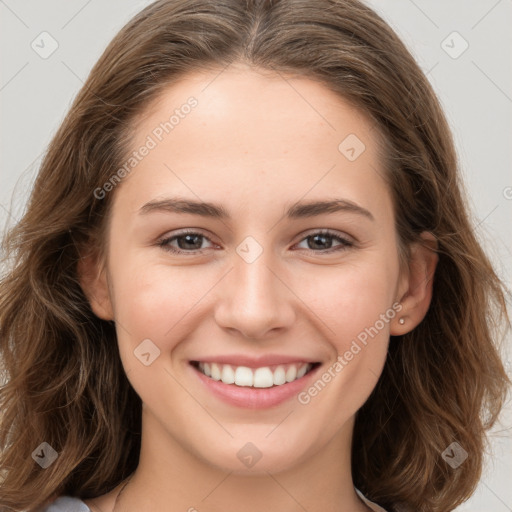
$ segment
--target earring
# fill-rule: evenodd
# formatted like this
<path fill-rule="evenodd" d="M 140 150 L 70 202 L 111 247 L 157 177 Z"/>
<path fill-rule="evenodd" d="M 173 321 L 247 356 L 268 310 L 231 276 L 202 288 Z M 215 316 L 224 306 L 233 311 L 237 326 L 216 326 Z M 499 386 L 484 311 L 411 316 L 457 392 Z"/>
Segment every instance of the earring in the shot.
<path fill-rule="evenodd" d="M 403 325 L 405 324 L 405 320 L 402 316 L 399 320 L 399 324 Z"/>

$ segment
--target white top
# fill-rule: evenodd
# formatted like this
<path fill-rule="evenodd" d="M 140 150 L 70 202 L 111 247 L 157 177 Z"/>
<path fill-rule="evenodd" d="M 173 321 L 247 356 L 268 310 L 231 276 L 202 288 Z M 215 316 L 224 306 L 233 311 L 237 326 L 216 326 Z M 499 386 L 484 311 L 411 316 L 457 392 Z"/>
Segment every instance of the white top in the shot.
<path fill-rule="evenodd" d="M 82 501 L 80 499 L 68 496 L 61 496 L 52 503 L 42 510 L 41 512 L 91 512 L 90 508 Z"/>
<path fill-rule="evenodd" d="M 61 496 L 51 504 L 42 510 L 41 512 L 91 512 L 90 508 L 80 499 L 68 496 Z M 366 499 L 357 488 L 356 492 L 363 502 L 375 512 L 386 512 L 383 508 L 372 502 Z"/>
<path fill-rule="evenodd" d="M 378 505 L 372 502 L 365 498 L 361 492 L 357 489 L 355 489 L 358 495 L 366 505 L 374 511 L 377 512 L 387 512 L 387 511 Z"/>

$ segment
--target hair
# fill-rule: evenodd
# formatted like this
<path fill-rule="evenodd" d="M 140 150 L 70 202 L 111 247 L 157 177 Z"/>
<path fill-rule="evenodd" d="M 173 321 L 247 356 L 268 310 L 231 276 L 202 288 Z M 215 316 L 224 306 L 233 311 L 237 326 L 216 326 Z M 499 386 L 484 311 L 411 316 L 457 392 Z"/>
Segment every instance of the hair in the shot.
<path fill-rule="evenodd" d="M 433 234 L 439 246 L 432 301 L 425 319 L 411 333 L 391 338 L 384 371 L 370 397 L 356 415 L 352 454 L 353 483 L 370 499 L 391 511 L 400 507 L 421 512 L 447 512 L 472 495 L 481 475 L 487 431 L 496 421 L 510 384 L 500 358 L 498 342 L 509 323 L 503 286 L 477 240 L 463 192 L 453 140 L 445 116 L 429 82 L 401 40 L 375 12 L 357 0 L 160 0 L 143 9 L 117 34 L 96 63 L 47 150 L 23 217 L 4 237 L 6 269 L 0 287 L 0 354 L 6 379 L 0 390 L 0 448 L 1 510 L 32 511 L 63 493 L 87 500 L 110 491 L 137 468 L 140 449 L 142 403 L 126 377 L 119 355 L 114 324 L 95 317 L 79 283 L 77 265 L 86 242 L 100 248 L 106 243 L 103 232 L 115 191 L 100 199 L 92 192 L 107 182 L 126 159 L 137 118 L 170 85 L 193 71 L 219 69 L 234 63 L 245 63 L 257 69 L 315 79 L 368 115 L 384 138 L 386 178 L 394 201 L 396 228 L 401 245 L 408 247 L 426 231 Z M 442 452 L 456 440 L 470 455 L 455 471 L 442 458 Z M 41 442 L 46 442 L 59 453 L 55 462 L 43 471 L 31 455 Z"/>

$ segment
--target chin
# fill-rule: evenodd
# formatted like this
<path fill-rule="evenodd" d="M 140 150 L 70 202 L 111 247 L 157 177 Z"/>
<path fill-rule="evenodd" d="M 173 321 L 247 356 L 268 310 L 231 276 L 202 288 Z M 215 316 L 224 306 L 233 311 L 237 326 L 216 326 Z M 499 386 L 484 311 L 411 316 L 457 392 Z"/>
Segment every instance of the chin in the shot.
<path fill-rule="evenodd" d="M 264 436 L 248 436 L 233 438 L 228 442 L 224 439 L 221 444 L 212 444 L 210 449 L 206 454 L 201 446 L 199 454 L 208 464 L 225 471 L 241 475 L 252 475 L 283 472 L 292 468 L 307 458 L 307 451 L 313 451 L 313 445 L 307 450 L 304 441 L 296 445 L 284 442 L 287 436 L 269 439 Z M 272 429 L 267 429 L 267 433 Z"/>

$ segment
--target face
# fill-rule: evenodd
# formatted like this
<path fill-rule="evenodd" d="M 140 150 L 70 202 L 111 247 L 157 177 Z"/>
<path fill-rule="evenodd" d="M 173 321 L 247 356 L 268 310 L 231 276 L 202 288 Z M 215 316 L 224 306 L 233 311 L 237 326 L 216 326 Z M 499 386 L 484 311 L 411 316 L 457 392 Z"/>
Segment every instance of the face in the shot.
<path fill-rule="evenodd" d="M 93 306 L 98 315 L 115 319 L 120 355 L 128 378 L 143 402 L 143 427 L 163 452 L 180 449 L 188 456 L 228 471 L 277 471 L 295 467 L 327 449 L 349 443 L 355 413 L 364 404 L 376 384 L 384 365 L 390 333 L 400 317 L 397 304 L 403 292 L 391 196 L 384 180 L 375 134 L 367 117 L 317 82 L 231 66 L 220 72 L 192 74 L 172 86 L 137 120 L 131 150 L 138 152 L 137 162 L 113 193 L 104 278 L 109 294 Z M 252 468 L 246 456 L 262 457 Z"/>

